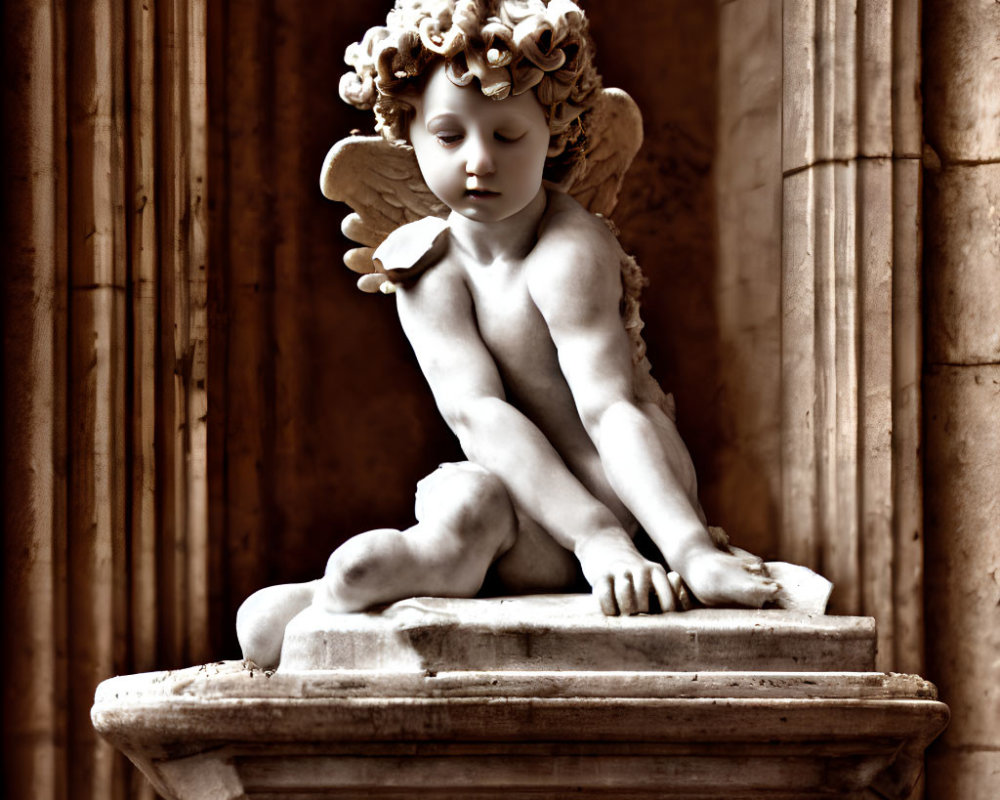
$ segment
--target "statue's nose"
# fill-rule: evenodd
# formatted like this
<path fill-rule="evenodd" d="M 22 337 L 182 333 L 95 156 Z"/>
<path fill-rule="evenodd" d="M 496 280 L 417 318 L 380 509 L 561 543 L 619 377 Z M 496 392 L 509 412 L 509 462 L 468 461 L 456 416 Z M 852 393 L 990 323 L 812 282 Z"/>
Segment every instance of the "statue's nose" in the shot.
<path fill-rule="evenodd" d="M 474 176 L 481 176 L 493 174 L 496 168 L 492 152 L 488 144 L 478 137 L 471 137 L 466 145 L 468 149 L 466 164 L 466 173 Z"/>

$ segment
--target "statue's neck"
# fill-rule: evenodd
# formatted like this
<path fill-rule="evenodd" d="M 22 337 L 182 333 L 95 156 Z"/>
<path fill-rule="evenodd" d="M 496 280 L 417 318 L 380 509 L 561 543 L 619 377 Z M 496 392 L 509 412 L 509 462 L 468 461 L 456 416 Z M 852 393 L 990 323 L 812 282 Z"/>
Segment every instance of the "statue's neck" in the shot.
<path fill-rule="evenodd" d="M 538 194 L 525 208 L 508 218 L 495 222 L 484 222 L 471 219 L 454 212 L 448 217 L 452 240 L 469 253 L 480 263 L 489 264 L 499 260 L 522 259 L 534 248 L 540 223 L 547 207 L 547 195 L 544 188 L 540 188 Z"/>

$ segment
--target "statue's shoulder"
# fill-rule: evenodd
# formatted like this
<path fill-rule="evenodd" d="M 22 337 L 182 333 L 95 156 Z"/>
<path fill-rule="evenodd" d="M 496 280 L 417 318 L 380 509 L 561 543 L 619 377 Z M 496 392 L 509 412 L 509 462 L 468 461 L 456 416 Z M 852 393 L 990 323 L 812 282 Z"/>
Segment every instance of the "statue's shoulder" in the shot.
<path fill-rule="evenodd" d="M 620 259 L 621 249 L 613 228 L 603 216 L 590 212 L 569 194 L 552 191 L 549 196 L 546 212 L 539 229 L 539 236 L 534 255 L 540 271 L 553 280 L 562 280 L 559 265 L 563 265 L 565 270 L 578 275 L 586 271 L 586 265 L 593 264 L 602 269 L 606 267 L 616 271 Z"/>
<path fill-rule="evenodd" d="M 546 237 L 562 237 L 584 248 L 592 246 L 595 240 L 602 242 L 616 240 L 615 229 L 608 219 L 587 209 L 570 194 L 560 191 L 550 190 L 546 211 L 540 230 L 540 239 Z"/>
<path fill-rule="evenodd" d="M 375 251 L 373 257 L 377 267 L 394 283 L 405 283 L 413 280 L 426 270 L 439 262 L 447 254 L 449 239 L 449 230 L 447 220 L 434 216 L 429 216 L 401 226 L 388 235 Z"/>
<path fill-rule="evenodd" d="M 595 216 L 589 211 L 575 198 L 567 192 L 550 187 L 547 191 L 547 201 L 544 219 L 549 224 L 556 220 L 583 220 Z"/>

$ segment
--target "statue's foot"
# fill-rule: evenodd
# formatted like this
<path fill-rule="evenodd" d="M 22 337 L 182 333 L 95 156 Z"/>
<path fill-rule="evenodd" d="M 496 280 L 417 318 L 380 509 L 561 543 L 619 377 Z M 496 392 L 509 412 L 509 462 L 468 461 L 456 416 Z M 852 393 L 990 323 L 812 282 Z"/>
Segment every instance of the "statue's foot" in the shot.
<path fill-rule="evenodd" d="M 696 553 L 689 554 L 685 561 L 681 574 L 688 589 L 705 606 L 727 606 L 732 605 L 759 608 L 766 603 L 774 601 L 780 589 L 779 584 L 767 576 L 759 559 L 743 551 L 737 554 L 713 548 L 706 548 Z"/>
<path fill-rule="evenodd" d="M 236 623 L 237 635 L 244 658 L 268 670 L 278 666 L 286 626 L 289 621 L 312 603 L 319 580 L 304 583 L 275 585 L 257 591 L 244 601 L 237 613 Z"/>

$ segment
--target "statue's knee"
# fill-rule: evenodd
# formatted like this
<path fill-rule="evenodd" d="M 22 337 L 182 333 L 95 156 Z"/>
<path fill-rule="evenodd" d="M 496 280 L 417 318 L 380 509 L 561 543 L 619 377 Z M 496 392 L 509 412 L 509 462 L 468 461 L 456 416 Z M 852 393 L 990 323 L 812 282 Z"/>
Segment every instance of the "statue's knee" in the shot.
<path fill-rule="evenodd" d="M 417 520 L 444 519 L 474 521 L 484 516 L 502 520 L 514 512 L 506 487 L 499 478 L 484 468 L 470 462 L 452 464 L 445 464 L 418 484 L 416 510 Z"/>
<path fill-rule="evenodd" d="M 345 587 L 355 587 L 364 585 L 379 579 L 379 571 L 384 560 L 365 537 L 356 537 L 349 540 L 336 549 L 329 558 L 326 566 L 325 577 Z"/>
<path fill-rule="evenodd" d="M 460 500 L 470 509 L 475 512 L 484 512 L 491 516 L 501 515 L 512 509 L 511 500 L 505 485 L 497 476 L 485 470 L 479 470 L 465 474 L 463 485 L 461 487 Z"/>
<path fill-rule="evenodd" d="M 471 464 L 469 469 L 457 471 L 451 482 L 450 491 L 442 498 L 441 515 L 451 519 L 460 533 L 481 537 L 483 528 L 503 530 L 513 524 L 515 519 L 513 505 L 504 483 L 495 474 Z"/>

